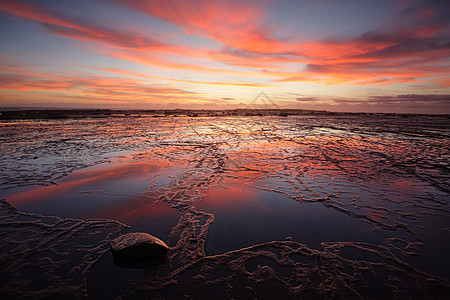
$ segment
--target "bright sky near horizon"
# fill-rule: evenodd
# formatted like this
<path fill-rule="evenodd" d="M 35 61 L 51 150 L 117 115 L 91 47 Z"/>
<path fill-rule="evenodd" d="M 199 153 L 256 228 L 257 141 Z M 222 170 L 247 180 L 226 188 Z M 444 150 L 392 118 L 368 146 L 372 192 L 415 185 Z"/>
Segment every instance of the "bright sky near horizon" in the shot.
<path fill-rule="evenodd" d="M 52 0 L 28 1 L 0 0 L 0 106 L 78 108 L 167 109 L 183 108 L 200 109 L 222 109 L 245 108 L 262 90 L 280 107 L 290 108 L 361 112 L 450 113 L 450 1 L 379 0 L 349 1 L 303 1 L 171 0 Z"/>

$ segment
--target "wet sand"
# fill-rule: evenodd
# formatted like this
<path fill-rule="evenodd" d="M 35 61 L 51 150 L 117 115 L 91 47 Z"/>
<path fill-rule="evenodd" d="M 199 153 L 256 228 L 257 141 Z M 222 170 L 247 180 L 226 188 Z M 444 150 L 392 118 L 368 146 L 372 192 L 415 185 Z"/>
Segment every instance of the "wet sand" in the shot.
<path fill-rule="evenodd" d="M 286 299 L 416 298 L 443 299 L 450 297 L 450 220 L 449 216 L 450 168 L 450 119 L 446 116 L 335 114 L 257 115 L 262 113 L 239 112 L 239 116 L 188 116 L 181 112 L 161 115 L 128 114 L 58 118 L 3 118 L 0 133 L 1 142 L 0 197 L 4 199 L 0 211 L 0 261 L 4 267 L 0 272 L 1 296 L 44 298 L 52 296 L 68 296 L 96 298 L 174 298 L 209 299 L 215 295 L 224 298 Z M 115 266 L 108 243 L 120 233 L 145 231 L 162 239 L 171 247 L 166 264 L 127 269 Z"/>

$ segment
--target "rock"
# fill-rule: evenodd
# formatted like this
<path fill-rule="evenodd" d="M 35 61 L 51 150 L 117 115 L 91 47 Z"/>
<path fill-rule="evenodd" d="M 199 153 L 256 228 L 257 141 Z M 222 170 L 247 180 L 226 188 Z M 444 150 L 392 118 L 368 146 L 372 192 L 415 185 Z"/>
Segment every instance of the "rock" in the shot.
<path fill-rule="evenodd" d="M 115 239 L 111 243 L 111 248 L 113 255 L 121 257 L 129 258 L 134 259 L 146 259 L 160 257 L 165 255 L 168 250 L 168 246 L 164 242 L 157 238 L 149 234 L 145 233 L 135 232 L 137 233 L 129 233 L 121 236 Z"/>

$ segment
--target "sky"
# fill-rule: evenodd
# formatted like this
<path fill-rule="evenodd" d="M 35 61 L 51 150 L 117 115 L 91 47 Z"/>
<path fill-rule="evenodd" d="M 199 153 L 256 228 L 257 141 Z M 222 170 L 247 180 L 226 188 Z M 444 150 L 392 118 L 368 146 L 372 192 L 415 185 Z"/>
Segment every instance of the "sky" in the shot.
<path fill-rule="evenodd" d="M 346 112 L 429 113 L 435 114 L 450 113 L 450 1 L 379 0 L 339 1 L 263 0 L 255 1 L 221 0 L 42 0 L 30 1 L 0 0 L 0 107 L 95 108 L 126 109 L 228 109 L 265 107 L 254 99 L 263 91 L 279 108 L 312 109 Z"/>

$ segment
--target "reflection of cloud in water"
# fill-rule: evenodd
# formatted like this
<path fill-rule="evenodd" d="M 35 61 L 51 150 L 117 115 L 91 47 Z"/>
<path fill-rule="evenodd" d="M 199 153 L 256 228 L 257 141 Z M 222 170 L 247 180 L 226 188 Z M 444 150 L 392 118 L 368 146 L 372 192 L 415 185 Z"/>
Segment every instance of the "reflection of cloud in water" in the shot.
<path fill-rule="evenodd" d="M 370 227 L 358 220 L 316 203 L 300 205 L 285 195 L 275 192 L 257 189 L 256 187 L 239 185 L 239 181 L 225 179 L 222 183 L 211 188 L 195 204 L 197 209 L 203 210 L 214 214 L 215 219 L 210 229 L 206 244 L 207 253 L 216 254 L 223 252 L 279 239 L 292 238 L 315 248 L 319 248 L 322 241 L 354 240 L 369 241 L 380 240 L 370 233 Z"/>
<path fill-rule="evenodd" d="M 241 210 L 245 208 L 263 209 L 263 204 L 258 199 L 258 195 L 256 191 L 247 186 L 241 184 L 236 180 L 225 180 L 219 185 L 217 185 L 209 189 L 205 193 L 205 197 L 203 197 L 194 204 L 198 209 L 216 213 L 228 213 Z"/>
<path fill-rule="evenodd" d="M 109 166 L 97 167 L 90 169 L 76 172 L 69 175 L 58 182 L 58 185 L 52 186 L 39 187 L 34 189 L 8 196 L 8 201 L 17 206 L 23 205 L 29 202 L 40 201 L 50 198 L 54 198 L 58 196 L 62 196 L 75 191 L 91 186 L 97 187 L 105 185 L 111 185 L 117 182 L 122 185 L 119 190 L 123 191 L 129 188 L 124 185 L 123 181 L 130 177 L 139 177 L 146 176 L 158 168 L 159 166 L 153 163 L 141 162 L 138 163 L 134 163 L 122 164 L 114 166 Z"/>

